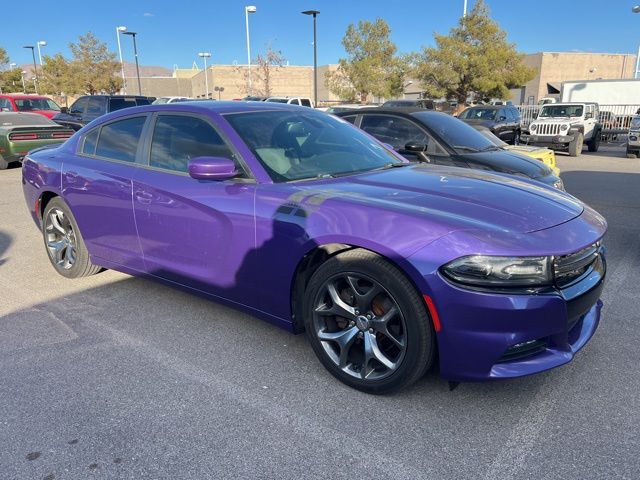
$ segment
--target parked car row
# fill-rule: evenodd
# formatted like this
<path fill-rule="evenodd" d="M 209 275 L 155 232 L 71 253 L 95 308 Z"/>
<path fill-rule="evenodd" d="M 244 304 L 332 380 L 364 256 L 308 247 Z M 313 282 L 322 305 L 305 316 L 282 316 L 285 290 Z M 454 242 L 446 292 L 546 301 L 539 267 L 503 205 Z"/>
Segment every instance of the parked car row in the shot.
<path fill-rule="evenodd" d="M 451 116 L 429 110 L 365 109 L 330 115 L 309 108 L 268 102 L 185 102 L 168 105 L 149 105 L 105 114 L 58 147 L 28 153 L 22 166 L 25 201 L 43 237 L 50 263 L 60 275 L 71 278 L 95 274 L 106 268 L 151 278 L 236 307 L 293 332 L 305 332 L 319 361 L 341 382 L 369 393 L 387 393 L 409 386 L 436 363 L 442 377 L 452 381 L 502 379 L 537 373 L 567 363 L 590 340 L 599 323 L 606 266 L 602 239 L 607 229 L 604 217 L 557 187 L 551 170 L 540 161 L 527 161 L 495 144 L 469 125 Z M 527 164 L 527 174 L 511 166 Z"/>

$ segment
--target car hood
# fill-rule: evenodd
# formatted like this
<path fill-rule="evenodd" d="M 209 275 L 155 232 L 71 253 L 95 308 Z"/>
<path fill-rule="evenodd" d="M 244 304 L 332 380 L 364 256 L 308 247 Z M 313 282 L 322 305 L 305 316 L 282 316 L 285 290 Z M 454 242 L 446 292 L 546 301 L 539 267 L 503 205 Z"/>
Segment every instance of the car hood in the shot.
<path fill-rule="evenodd" d="M 534 179 L 538 179 L 547 176 L 552 173 L 547 166 L 541 162 L 519 153 L 512 151 L 499 149 L 501 150 L 491 150 L 486 152 L 468 153 L 463 154 L 460 156 L 473 162 L 486 165 L 497 171 L 506 173 L 521 174 Z"/>
<path fill-rule="evenodd" d="M 469 169 L 420 164 L 323 181 L 297 184 L 305 195 L 328 196 L 324 201 L 340 202 L 339 211 L 345 216 L 349 210 L 343 203 L 356 204 L 360 207 L 352 213 L 362 216 L 364 207 L 372 222 L 376 215 L 376 209 L 400 215 L 409 215 L 428 221 L 447 231 L 462 230 L 495 230 L 506 232 L 528 233 L 545 229 L 564 223 L 580 215 L 583 210 L 583 204 L 572 196 L 536 182 Z"/>

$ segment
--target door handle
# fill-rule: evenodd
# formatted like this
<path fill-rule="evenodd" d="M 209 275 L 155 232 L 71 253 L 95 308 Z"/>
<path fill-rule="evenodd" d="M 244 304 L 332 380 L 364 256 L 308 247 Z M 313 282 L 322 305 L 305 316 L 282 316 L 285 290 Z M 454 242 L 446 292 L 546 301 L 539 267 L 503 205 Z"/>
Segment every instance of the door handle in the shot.
<path fill-rule="evenodd" d="M 150 204 L 154 196 L 150 193 L 142 191 L 136 191 L 135 196 L 136 200 L 144 204 Z"/>

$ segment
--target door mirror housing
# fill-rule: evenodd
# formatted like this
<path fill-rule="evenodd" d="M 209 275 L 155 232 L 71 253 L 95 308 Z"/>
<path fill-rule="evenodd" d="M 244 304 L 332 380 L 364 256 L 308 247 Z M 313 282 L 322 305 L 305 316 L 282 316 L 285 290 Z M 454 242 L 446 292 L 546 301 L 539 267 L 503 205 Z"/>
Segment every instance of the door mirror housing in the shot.
<path fill-rule="evenodd" d="M 410 152 L 425 152 L 427 149 L 427 145 L 423 144 L 410 142 L 405 145 L 404 150 Z"/>
<path fill-rule="evenodd" d="M 68 108 L 66 107 L 61 107 L 60 109 L 60 113 L 66 114 L 69 113 Z"/>
<path fill-rule="evenodd" d="M 195 179 L 206 180 L 225 180 L 233 178 L 238 174 L 234 162 L 229 159 L 221 157 L 215 157 L 203 156 L 193 158 L 188 165 L 188 172 L 191 177 Z"/>

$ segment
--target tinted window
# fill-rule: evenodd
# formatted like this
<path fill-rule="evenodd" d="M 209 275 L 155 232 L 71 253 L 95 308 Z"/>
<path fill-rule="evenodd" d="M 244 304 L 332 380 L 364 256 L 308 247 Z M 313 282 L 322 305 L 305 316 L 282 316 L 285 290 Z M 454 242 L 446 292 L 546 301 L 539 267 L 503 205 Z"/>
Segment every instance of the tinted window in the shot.
<path fill-rule="evenodd" d="M 95 128 L 84 137 L 83 141 L 82 154 L 93 155 L 95 154 L 97 139 L 98 138 L 99 128 Z"/>
<path fill-rule="evenodd" d="M 137 100 L 136 98 L 136 103 L 138 106 L 149 105 L 153 103 L 153 102 L 151 99 L 147 98 L 138 98 Z"/>
<path fill-rule="evenodd" d="M 289 101 L 289 104 L 295 105 L 299 105 L 299 100 L 297 99 L 293 99 Z"/>
<path fill-rule="evenodd" d="M 87 115 L 100 115 L 107 112 L 104 111 L 104 101 L 102 97 L 92 97 L 94 98 L 89 98 L 88 102 L 87 111 L 86 110 Z"/>
<path fill-rule="evenodd" d="M 438 137 L 459 153 L 466 153 L 484 150 L 494 149 L 495 145 L 484 136 L 473 128 L 457 118 L 440 113 L 416 112 L 412 115 L 420 120 Z"/>
<path fill-rule="evenodd" d="M 360 128 L 372 135 L 382 142 L 390 145 L 396 150 L 403 150 L 406 144 L 413 143 L 427 145 L 428 139 L 427 134 L 412 122 L 406 119 L 389 115 L 364 115 L 361 123 Z"/>
<path fill-rule="evenodd" d="M 496 109 L 490 108 L 468 108 L 458 115 L 458 118 L 462 119 L 475 120 L 494 120 L 496 117 Z"/>
<path fill-rule="evenodd" d="M 142 116 L 122 120 L 105 125 L 101 129 L 96 150 L 96 155 L 116 160 L 131 162 L 135 161 L 136 152 L 138 144 L 146 118 Z"/>
<path fill-rule="evenodd" d="M 81 97 L 70 107 L 69 112 L 73 114 L 83 114 L 86 107 L 86 106 L 88 99 L 87 97 Z"/>
<path fill-rule="evenodd" d="M 0 111 L 4 110 L 2 109 L 7 109 L 4 111 L 13 111 L 13 108 L 11 103 L 9 100 L 0 98 Z"/>
<path fill-rule="evenodd" d="M 311 107 L 311 103 L 309 99 L 301 99 L 300 101 L 302 106 Z"/>
<path fill-rule="evenodd" d="M 347 121 L 353 124 L 355 124 L 355 123 L 357 116 L 358 115 L 350 115 L 352 116 L 341 117 L 342 119 Z M 340 112 L 335 112 L 338 113 Z"/>
<path fill-rule="evenodd" d="M 37 110 L 50 111 L 60 111 L 59 107 L 56 103 L 49 99 L 43 98 L 33 98 L 29 99 L 16 99 L 15 102 L 18 111 L 25 112 Z"/>
<path fill-rule="evenodd" d="M 275 182 L 345 175 L 386 167 L 390 165 L 403 163 L 400 159 L 359 130 L 337 118 L 311 109 L 302 109 L 294 111 L 266 111 L 231 114 L 224 116 L 262 164 L 271 177 Z"/>
<path fill-rule="evenodd" d="M 109 111 L 112 112 L 126 108 L 137 106 L 135 98 L 109 98 Z"/>
<path fill-rule="evenodd" d="M 203 120 L 195 117 L 180 115 L 161 115 L 157 119 L 153 134 L 150 159 L 150 166 L 181 172 L 186 172 L 189 161 L 193 158 L 202 156 L 221 157 L 236 160 L 231 150 L 220 136 L 210 124 Z"/>

